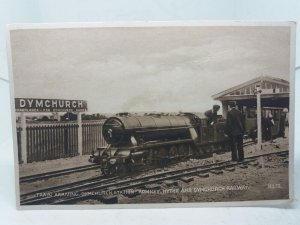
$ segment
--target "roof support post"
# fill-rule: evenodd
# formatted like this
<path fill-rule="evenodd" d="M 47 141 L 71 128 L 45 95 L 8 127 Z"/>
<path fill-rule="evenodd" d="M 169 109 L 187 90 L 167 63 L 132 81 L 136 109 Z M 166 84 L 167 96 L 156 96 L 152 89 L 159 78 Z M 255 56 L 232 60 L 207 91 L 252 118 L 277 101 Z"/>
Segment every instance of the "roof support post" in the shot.
<path fill-rule="evenodd" d="M 228 102 L 226 101 L 222 101 L 222 113 L 224 118 L 227 118 L 228 108 Z"/>
<path fill-rule="evenodd" d="M 257 104 L 257 149 L 260 150 L 262 149 L 262 135 L 261 118 L 261 100 L 261 85 L 259 84 L 257 84 L 256 87 Z"/>

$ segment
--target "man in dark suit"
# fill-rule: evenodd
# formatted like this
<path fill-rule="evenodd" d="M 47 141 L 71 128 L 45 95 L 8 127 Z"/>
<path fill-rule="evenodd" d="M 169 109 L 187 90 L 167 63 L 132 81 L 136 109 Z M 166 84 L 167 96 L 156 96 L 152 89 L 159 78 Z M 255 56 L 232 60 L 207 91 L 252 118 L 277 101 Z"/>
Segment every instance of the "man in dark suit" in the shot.
<path fill-rule="evenodd" d="M 225 125 L 225 132 L 228 136 L 230 139 L 231 148 L 232 154 L 232 160 L 235 161 L 242 161 L 244 160 L 243 141 L 243 137 L 245 130 L 245 126 L 244 117 L 241 112 L 237 109 L 236 108 L 236 103 L 234 102 L 229 102 L 229 107 L 230 107 L 229 111 L 227 115 L 227 119 Z"/>
<path fill-rule="evenodd" d="M 289 109 L 285 108 L 281 111 L 280 115 L 279 126 L 279 130 L 278 137 L 281 137 L 286 138 L 285 136 L 285 132 L 286 118 L 288 111 L 288 110 Z"/>

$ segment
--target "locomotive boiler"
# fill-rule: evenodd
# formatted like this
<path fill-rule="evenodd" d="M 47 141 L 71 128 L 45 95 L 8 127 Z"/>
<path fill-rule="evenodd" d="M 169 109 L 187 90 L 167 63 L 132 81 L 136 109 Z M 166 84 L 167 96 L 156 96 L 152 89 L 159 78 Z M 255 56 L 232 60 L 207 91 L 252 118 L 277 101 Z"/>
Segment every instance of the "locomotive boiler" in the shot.
<path fill-rule="evenodd" d="M 90 157 L 91 162 L 99 163 L 103 174 L 106 175 L 130 172 L 142 167 L 153 165 L 164 165 L 172 161 L 176 161 L 186 159 L 190 157 L 200 157 L 208 155 L 214 152 L 224 150 L 228 141 L 224 134 L 224 120 L 221 118 L 212 126 L 207 123 L 207 118 L 203 115 L 199 113 L 181 113 L 176 115 L 148 114 L 142 116 L 126 114 L 120 114 L 117 116 L 108 118 L 104 123 L 102 129 L 103 136 L 108 145 L 104 148 L 97 148 Z"/>

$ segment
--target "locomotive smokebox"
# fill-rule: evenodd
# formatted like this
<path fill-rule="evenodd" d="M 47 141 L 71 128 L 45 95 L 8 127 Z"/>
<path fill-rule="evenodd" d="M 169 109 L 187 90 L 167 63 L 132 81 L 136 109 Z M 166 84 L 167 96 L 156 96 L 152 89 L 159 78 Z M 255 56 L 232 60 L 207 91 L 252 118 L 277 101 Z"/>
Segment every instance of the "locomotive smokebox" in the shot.
<path fill-rule="evenodd" d="M 108 144 L 116 145 L 122 142 L 125 133 L 124 130 L 124 124 L 116 117 L 111 117 L 104 122 L 102 129 L 102 133 L 105 140 Z"/>

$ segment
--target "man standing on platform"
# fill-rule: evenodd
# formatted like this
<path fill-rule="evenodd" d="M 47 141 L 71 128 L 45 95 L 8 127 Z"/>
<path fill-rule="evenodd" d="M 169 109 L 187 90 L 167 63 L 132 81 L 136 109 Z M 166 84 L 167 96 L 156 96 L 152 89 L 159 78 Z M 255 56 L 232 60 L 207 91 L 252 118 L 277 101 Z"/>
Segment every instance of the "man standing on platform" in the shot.
<path fill-rule="evenodd" d="M 286 118 L 288 111 L 287 107 L 286 109 L 285 107 L 280 114 L 279 129 L 278 137 L 281 137 L 286 138 L 285 136 L 285 132 Z"/>
<path fill-rule="evenodd" d="M 237 109 L 236 108 L 236 102 L 229 102 L 229 107 L 230 107 L 229 111 L 227 115 L 227 119 L 225 125 L 225 132 L 228 136 L 230 138 L 230 142 L 232 154 L 232 159 L 233 161 L 237 161 L 239 162 L 244 160 L 243 141 L 243 137 L 245 129 L 244 117 L 243 116 L 241 112 Z"/>

